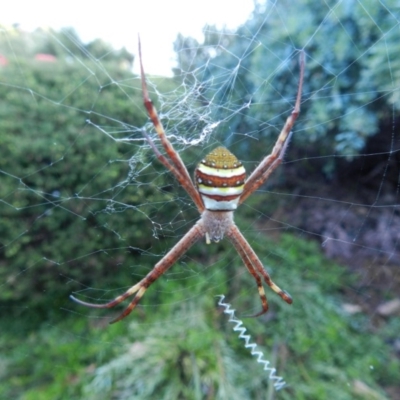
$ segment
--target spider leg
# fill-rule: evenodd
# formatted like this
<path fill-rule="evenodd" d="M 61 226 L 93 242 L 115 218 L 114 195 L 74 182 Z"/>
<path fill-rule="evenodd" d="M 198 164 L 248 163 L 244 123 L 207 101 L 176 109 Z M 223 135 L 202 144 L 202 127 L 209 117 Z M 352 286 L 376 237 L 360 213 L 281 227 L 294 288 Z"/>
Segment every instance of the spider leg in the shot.
<path fill-rule="evenodd" d="M 78 299 L 73 296 L 70 296 L 71 299 L 79 304 L 89 307 L 96 308 L 111 308 L 117 305 L 132 295 L 136 293 L 135 297 L 120 315 L 109 323 L 114 323 L 128 316 L 136 306 L 150 285 L 154 282 L 172 266 L 197 240 L 204 236 L 204 230 L 201 221 L 197 222 L 182 238 L 153 268 L 142 280 L 134 285 L 121 295 L 109 302 L 101 304 L 88 303 Z"/>
<path fill-rule="evenodd" d="M 305 56 L 303 50 L 300 53 L 300 73 L 298 90 L 296 98 L 295 106 L 291 114 L 287 119 L 283 128 L 279 135 L 277 140 L 270 155 L 266 156 L 252 173 L 246 181 L 243 191 L 239 201 L 239 204 L 243 203 L 246 199 L 266 181 L 274 170 L 279 166 L 282 161 L 288 145 L 291 135 L 292 128 L 296 120 L 300 113 L 300 107 L 305 65 Z"/>
<path fill-rule="evenodd" d="M 285 291 L 280 288 L 273 282 L 268 273 L 264 268 L 261 262 L 255 252 L 236 226 L 237 225 L 232 225 L 229 229 L 226 234 L 240 255 L 244 254 L 249 263 L 264 278 L 264 280 L 271 289 L 280 296 L 283 300 L 289 304 L 292 304 L 293 301 L 290 295 Z M 259 290 L 260 295 L 261 297 L 260 288 Z M 242 255 L 242 259 L 245 260 Z"/>
<path fill-rule="evenodd" d="M 195 187 L 190 177 L 186 167 L 182 160 L 166 136 L 164 128 L 158 116 L 157 111 L 152 102 L 149 96 L 146 82 L 146 78 L 142 61 L 141 46 L 140 37 L 139 40 L 139 56 L 141 76 L 143 100 L 144 105 L 165 150 L 171 162 L 156 149 L 156 147 L 148 135 L 145 136 L 159 160 L 163 163 L 164 166 L 170 170 L 192 199 L 197 207 L 201 214 L 205 208 L 203 202 L 199 193 Z"/>
<path fill-rule="evenodd" d="M 237 247 L 235 246 L 237 251 L 248 270 L 254 278 L 256 281 L 258 290 L 262 305 L 262 310 L 254 315 L 250 315 L 249 317 L 257 317 L 267 312 L 269 307 L 267 299 L 261 279 L 247 255 L 242 247 Z"/>

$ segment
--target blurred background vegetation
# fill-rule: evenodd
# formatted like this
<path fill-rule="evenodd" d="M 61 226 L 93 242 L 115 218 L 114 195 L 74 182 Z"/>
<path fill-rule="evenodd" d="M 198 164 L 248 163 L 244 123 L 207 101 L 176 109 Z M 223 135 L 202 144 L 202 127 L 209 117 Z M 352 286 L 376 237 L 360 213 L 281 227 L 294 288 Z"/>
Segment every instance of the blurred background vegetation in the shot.
<path fill-rule="evenodd" d="M 377 223 L 385 214 L 346 213 L 348 225 L 327 236 L 349 242 L 353 219 L 364 219 L 367 231 L 358 234 L 362 246 L 320 248 L 319 242 L 343 209 L 300 202 L 299 197 L 318 196 L 356 204 L 373 204 L 373 193 L 390 204 L 398 186 L 398 135 L 400 100 L 399 5 L 389 0 L 391 13 L 375 1 L 364 1 L 371 18 L 366 18 L 361 8 L 344 4 L 328 19 L 325 9 L 310 0 L 287 2 L 291 10 L 284 31 L 278 19 L 266 18 L 262 6 L 235 34 L 207 27 L 204 45 L 181 35 L 175 43 L 180 62 L 173 79 L 150 78 L 159 93 L 180 93 L 182 81 L 200 95 L 189 104 L 200 112 L 212 102 L 213 120 L 229 120 L 229 133 L 222 124 L 212 139 L 230 147 L 240 159 L 253 161 L 249 169 L 270 149 L 289 111 L 294 97 L 298 78 L 297 49 L 306 47 L 307 61 L 302 111 L 287 158 L 297 161 L 284 167 L 269 183 L 276 193 L 255 195 L 238 214 L 237 222 L 273 277 L 296 301 L 291 308 L 268 293 L 272 311 L 260 318 L 244 320 L 247 329 L 290 386 L 276 394 L 261 367 L 243 346 L 217 304 L 215 295 L 223 293 L 244 311 L 260 307 L 253 281 L 226 242 L 208 247 L 200 242 L 174 269 L 174 275 L 157 281 L 157 289 L 147 291 L 140 308 L 126 321 L 109 327 L 97 314 L 69 303 L 68 295 L 95 287 L 111 289 L 91 297 L 111 298 L 142 277 L 196 220 L 196 211 L 186 202 L 184 194 L 139 140 L 126 143 L 110 140 L 104 132 L 138 135 L 147 118 L 141 106 L 140 80 L 130 72 L 134 56 L 98 40 L 85 45 L 72 30 L 25 33 L 15 28 L 0 37 L 0 49 L 7 62 L 0 67 L 0 219 L 0 325 L 0 398 L 27 399 L 295 399 L 395 399 L 400 397 L 398 344 L 399 318 L 384 318 L 375 311 L 381 302 L 393 299 L 400 288 L 397 215 L 392 214 L 390 227 Z M 183 154 L 185 163 L 191 167 L 199 160 L 198 150 L 190 147 Z M 377 266 L 394 266 L 384 281 L 377 277 L 381 271 L 370 266 L 373 257 Z M 231 132 L 257 135 L 259 142 L 240 140 Z M 191 127 L 189 117 L 179 128 L 182 134 Z M 391 237 L 380 243 L 381 233 L 390 228 Z M 306 42 L 319 25 L 319 33 L 310 45 Z M 347 303 L 360 307 L 361 313 L 350 312 Z M 375 287 L 363 284 L 374 276 Z M 153 220 L 167 229 L 152 228 Z M 385 175 L 373 172 L 381 164 Z M 287 220 L 299 230 L 287 229 Z M 172 222 L 183 210 L 186 216 Z M 300 196 L 283 196 L 294 191 Z"/>

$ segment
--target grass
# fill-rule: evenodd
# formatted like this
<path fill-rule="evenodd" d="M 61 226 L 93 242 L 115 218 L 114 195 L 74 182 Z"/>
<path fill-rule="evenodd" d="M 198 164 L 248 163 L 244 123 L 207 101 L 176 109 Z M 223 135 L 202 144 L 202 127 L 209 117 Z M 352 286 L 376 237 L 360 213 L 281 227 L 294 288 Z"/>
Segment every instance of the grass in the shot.
<path fill-rule="evenodd" d="M 216 306 L 216 295 L 222 292 L 237 311 L 237 317 L 260 307 L 253 280 L 241 265 L 240 260 L 224 246 L 211 249 L 207 257 L 215 261 L 211 267 L 199 268 L 199 262 L 190 261 L 176 268 L 178 279 L 161 279 L 147 296 L 141 308 L 123 322 L 109 326 L 100 318 L 87 318 L 107 314 L 91 310 L 77 314 L 64 314 L 65 318 L 55 323 L 45 322 L 36 329 L 24 328 L 24 320 L 7 320 L 3 317 L 0 339 L 0 398 L 31 399 L 169 399 L 328 399 L 386 399 L 384 387 L 396 385 L 400 371 L 400 363 L 384 341 L 395 335 L 398 326 L 393 321 L 378 329 L 372 329 L 367 315 L 349 316 L 342 309 L 342 287 L 353 287 L 355 280 L 345 269 L 324 258 L 315 243 L 284 234 L 278 244 L 261 240 L 257 233 L 249 231 L 245 233 L 277 283 L 291 293 L 295 303 L 289 307 L 269 290 L 267 294 L 271 304 L 270 312 L 260 318 L 243 318 L 244 324 L 267 358 L 273 361 L 289 386 L 274 395 L 264 371 L 238 338 L 227 318 Z"/>

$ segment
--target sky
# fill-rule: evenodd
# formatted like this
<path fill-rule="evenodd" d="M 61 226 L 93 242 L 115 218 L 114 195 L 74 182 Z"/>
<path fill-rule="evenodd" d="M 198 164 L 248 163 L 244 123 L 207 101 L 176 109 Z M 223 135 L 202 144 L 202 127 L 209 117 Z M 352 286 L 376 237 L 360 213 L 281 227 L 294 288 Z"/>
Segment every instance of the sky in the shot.
<path fill-rule="evenodd" d="M 175 56 L 173 50 L 173 43 L 179 32 L 186 36 L 191 36 L 202 42 L 203 37 L 202 29 L 206 24 L 215 25 L 219 28 L 226 27 L 232 29 L 244 23 L 249 17 L 254 8 L 254 0 L 125 0 L 100 1 L 70 0 L 66 2 L 60 2 L 52 0 L 13 0 L 5 3 L 2 8 L 0 16 L 0 25 L 10 25 L 18 23 L 22 29 L 30 31 L 38 27 L 50 27 L 57 30 L 63 27 L 73 27 L 84 42 L 99 38 L 111 44 L 117 49 L 124 46 L 133 54 L 137 54 L 137 33 L 141 35 L 143 57 L 146 61 L 146 72 L 150 74 L 163 75 L 172 75 L 171 69 L 174 65 Z"/>

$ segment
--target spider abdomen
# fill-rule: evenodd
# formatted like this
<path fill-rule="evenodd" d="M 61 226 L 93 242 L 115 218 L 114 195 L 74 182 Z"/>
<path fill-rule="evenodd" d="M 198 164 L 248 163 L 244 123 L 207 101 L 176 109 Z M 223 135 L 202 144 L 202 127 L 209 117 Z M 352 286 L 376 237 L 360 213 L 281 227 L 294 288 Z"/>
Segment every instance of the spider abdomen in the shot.
<path fill-rule="evenodd" d="M 198 190 L 202 197 L 206 209 L 214 211 L 232 211 L 236 209 L 238 204 L 239 198 L 243 191 L 246 175 L 245 170 L 242 164 L 230 151 L 223 147 L 218 147 L 208 154 L 198 165 L 195 171 L 195 180 Z"/>

